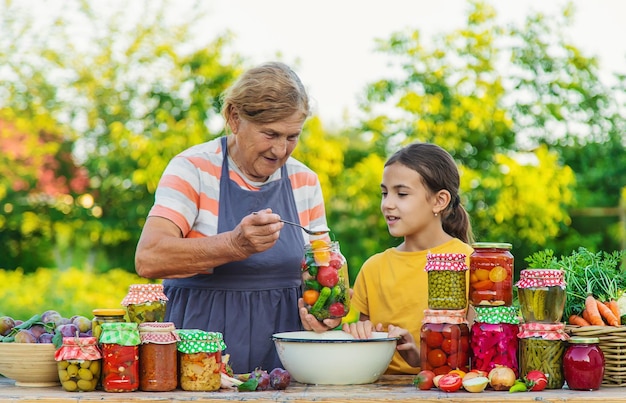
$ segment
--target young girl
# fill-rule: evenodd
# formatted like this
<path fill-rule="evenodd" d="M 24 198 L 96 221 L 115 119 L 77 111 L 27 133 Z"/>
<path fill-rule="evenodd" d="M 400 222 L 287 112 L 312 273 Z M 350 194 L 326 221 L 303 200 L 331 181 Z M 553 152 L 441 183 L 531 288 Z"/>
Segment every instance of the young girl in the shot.
<path fill-rule="evenodd" d="M 415 374 L 419 372 L 420 360 L 418 342 L 424 311 L 427 307 L 427 274 L 425 269 L 427 253 L 464 253 L 468 262 L 471 252 L 472 232 L 468 214 L 460 204 L 459 191 L 459 171 L 451 155 L 437 145 L 426 143 L 413 143 L 395 153 L 385 164 L 381 186 L 382 195 L 381 208 L 391 236 L 405 238 L 401 244 L 369 258 L 362 267 L 355 281 L 351 303 L 361 313 L 359 322 L 344 325 L 343 330 L 358 338 L 369 338 L 373 330 L 381 331 L 386 328 L 391 336 L 400 336 L 396 353 L 388 367 L 387 374 Z"/>

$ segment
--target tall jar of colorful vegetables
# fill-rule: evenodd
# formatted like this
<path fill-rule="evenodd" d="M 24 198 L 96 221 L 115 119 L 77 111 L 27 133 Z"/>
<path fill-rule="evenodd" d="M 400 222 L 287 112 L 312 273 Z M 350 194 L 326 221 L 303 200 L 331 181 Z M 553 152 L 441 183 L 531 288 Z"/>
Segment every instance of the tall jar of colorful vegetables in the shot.
<path fill-rule="evenodd" d="M 518 348 L 519 318 L 517 314 L 517 308 L 512 306 L 498 306 L 494 307 L 474 307 L 476 315 L 470 331 L 470 352 L 471 368 L 488 372 L 498 365 L 506 366 L 514 371 L 516 376 L 519 375 L 518 357 Z"/>
<path fill-rule="evenodd" d="M 433 371 L 436 375 L 445 374 L 454 369 L 458 369 L 467 372 L 469 368 L 469 329 L 466 317 L 467 310 L 438 310 L 426 309 L 420 333 L 420 360 L 422 369 Z"/>
<path fill-rule="evenodd" d="M 470 256 L 469 301 L 473 306 L 508 306 L 512 305 L 512 295 L 514 258 L 510 251 L 512 247 L 511 243 L 488 242 L 481 242 L 472 244 L 474 251 Z"/>

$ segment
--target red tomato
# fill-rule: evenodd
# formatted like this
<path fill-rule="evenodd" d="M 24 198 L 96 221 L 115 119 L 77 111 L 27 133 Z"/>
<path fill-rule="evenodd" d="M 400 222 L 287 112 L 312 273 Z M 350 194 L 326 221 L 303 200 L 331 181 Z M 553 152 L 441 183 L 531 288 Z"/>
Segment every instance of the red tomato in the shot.
<path fill-rule="evenodd" d="M 426 340 L 425 341 L 427 346 L 432 348 L 436 348 L 441 346 L 442 345 L 443 337 L 441 333 L 429 331 L 426 336 Z"/>
<path fill-rule="evenodd" d="M 416 376 L 413 382 L 420 390 L 430 390 L 434 385 L 433 379 L 436 376 L 434 372 L 429 370 L 421 370 Z"/>
<path fill-rule="evenodd" d="M 456 373 L 449 373 L 442 376 L 438 383 L 438 388 L 445 392 L 455 392 L 461 388 L 462 384 L 462 380 L 461 376 Z"/>
<path fill-rule="evenodd" d="M 532 370 L 524 377 L 527 385 L 530 391 L 540 391 L 545 389 L 547 385 L 547 378 L 545 374 L 541 371 L 537 370 Z"/>
<path fill-rule="evenodd" d="M 330 266 L 323 266 L 319 268 L 317 276 L 317 281 L 323 286 L 331 288 L 335 286 L 338 283 L 339 279 L 338 271 Z"/>

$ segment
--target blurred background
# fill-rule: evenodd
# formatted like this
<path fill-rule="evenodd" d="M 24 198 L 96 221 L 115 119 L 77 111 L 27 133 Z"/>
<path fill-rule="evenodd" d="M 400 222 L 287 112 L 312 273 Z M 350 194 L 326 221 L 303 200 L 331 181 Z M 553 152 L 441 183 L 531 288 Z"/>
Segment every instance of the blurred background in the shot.
<path fill-rule="evenodd" d="M 93 308 L 121 301 L 130 283 L 145 282 L 134 273 L 134 251 L 159 179 L 168 161 L 185 148 L 224 135 L 219 96 L 245 68 L 273 58 L 287 62 L 298 72 L 314 99 L 315 113 L 307 125 L 294 155 L 318 173 L 324 190 L 329 225 L 348 261 L 352 280 L 368 256 L 402 242 L 389 236 L 379 208 L 382 166 L 388 156 L 407 142 L 424 141 L 437 143 L 454 155 L 462 174 L 462 201 L 470 214 L 477 241 L 512 243 L 517 274 L 531 253 L 547 249 L 564 256 L 580 247 L 607 252 L 626 249 L 626 48 L 622 21 L 625 7 L 620 1 L 520 2 L 453 1 L 441 2 L 389 0 L 383 10 L 360 1 L 316 1 L 309 7 L 295 7 L 292 1 L 109 1 L 105 2 L 24 0 L 0 3 L 0 246 L 0 314 L 27 315 L 46 309 L 71 309 L 87 316 Z M 112 285 L 106 294 L 98 284 Z"/>

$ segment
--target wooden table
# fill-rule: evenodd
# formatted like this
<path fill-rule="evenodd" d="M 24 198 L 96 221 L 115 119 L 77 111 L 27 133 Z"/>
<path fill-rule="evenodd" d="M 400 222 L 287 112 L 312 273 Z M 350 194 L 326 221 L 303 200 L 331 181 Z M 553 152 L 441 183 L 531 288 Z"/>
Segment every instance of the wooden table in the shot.
<path fill-rule="evenodd" d="M 142 403 L 173 402 L 192 402 L 196 403 L 213 402 L 253 401 L 258 402 L 296 402 L 300 403 L 325 401 L 354 403 L 389 402 L 472 402 L 476 403 L 491 402 L 563 402 L 578 403 L 601 402 L 605 403 L 626 402 L 626 389 L 609 387 L 594 391 L 546 390 L 539 392 L 523 392 L 517 393 L 499 392 L 488 390 L 481 393 L 469 393 L 461 390 L 454 393 L 445 393 L 437 390 L 419 391 L 412 383 L 413 376 L 384 376 L 375 383 L 364 385 L 336 386 L 322 385 L 307 385 L 294 382 L 284 391 L 233 392 L 228 391 L 210 392 L 193 392 L 178 390 L 171 392 L 144 392 L 110 393 L 100 391 L 88 392 L 65 392 L 60 386 L 40 388 L 32 387 L 16 387 L 14 382 L 0 377 L 0 403 L 32 402 L 56 403 L 79 402 L 94 402 L 98 401 L 119 403 L 138 402 Z"/>

